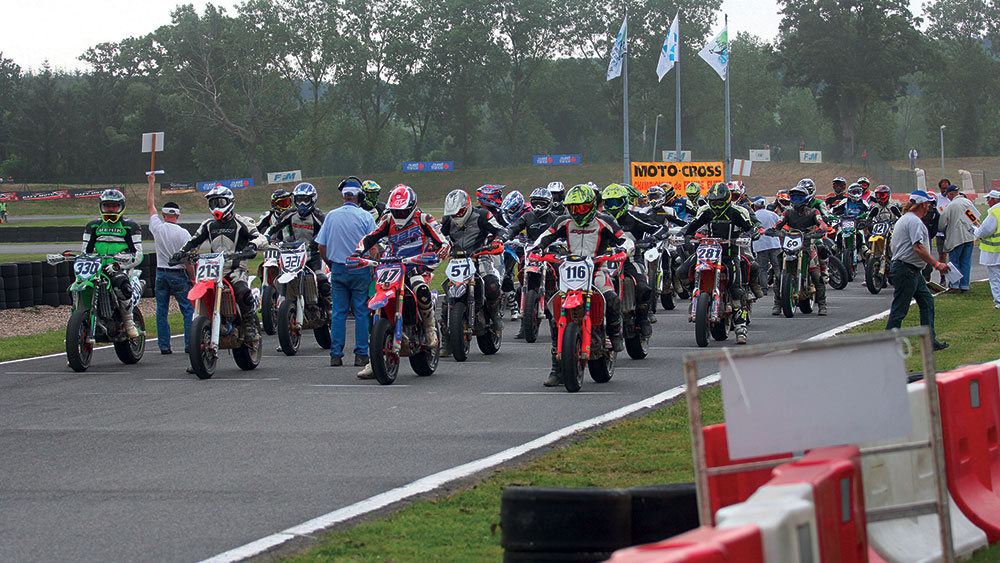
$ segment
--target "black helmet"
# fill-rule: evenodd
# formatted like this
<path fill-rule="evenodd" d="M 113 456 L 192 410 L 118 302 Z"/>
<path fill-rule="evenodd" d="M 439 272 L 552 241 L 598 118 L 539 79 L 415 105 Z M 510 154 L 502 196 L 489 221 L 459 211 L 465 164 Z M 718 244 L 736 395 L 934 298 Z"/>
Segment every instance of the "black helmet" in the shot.
<path fill-rule="evenodd" d="M 847 188 L 847 183 L 845 178 L 838 176 L 832 180 L 832 187 L 836 195 L 844 195 Z"/>
<path fill-rule="evenodd" d="M 271 193 L 270 199 L 271 205 L 271 209 L 279 214 L 291 208 L 292 204 L 292 194 L 284 189 L 278 189 Z"/>
<path fill-rule="evenodd" d="M 717 218 L 726 212 L 730 206 L 730 199 L 731 199 L 729 187 L 724 182 L 720 182 L 713 185 L 707 193 L 707 197 L 709 205 Z"/>

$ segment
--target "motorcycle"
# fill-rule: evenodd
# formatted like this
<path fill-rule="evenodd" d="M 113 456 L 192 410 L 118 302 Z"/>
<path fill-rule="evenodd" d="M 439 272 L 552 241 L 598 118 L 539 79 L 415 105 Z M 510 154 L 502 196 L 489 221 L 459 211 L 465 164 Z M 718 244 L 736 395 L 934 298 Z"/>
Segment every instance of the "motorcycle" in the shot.
<path fill-rule="evenodd" d="M 523 260 L 525 244 L 521 241 L 516 239 L 505 242 L 504 246 L 502 263 L 505 265 L 511 260 L 516 264 L 516 277 L 511 280 L 514 286 L 513 290 L 505 293 L 502 298 L 502 304 L 499 316 L 504 319 L 505 309 L 511 309 L 511 320 L 520 320 L 521 310 L 519 306 L 522 300 L 523 286 L 524 282 L 523 277 L 524 272 L 523 267 Z M 513 277 L 514 273 L 512 270 L 511 274 Z"/>
<path fill-rule="evenodd" d="M 607 383 L 614 375 L 616 354 L 606 334 L 604 297 L 600 290 L 594 287 L 594 280 L 598 265 L 606 262 L 623 262 L 626 256 L 623 252 L 591 258 L 571 255 L 563 256 L 548 254 L 543 256 L 533 255 L 533 260 L 550 263 L 558 268 L 559 289 L 550 302 L 551 312 L 559 311 L 557 327 L 557 355 L 565 388 L 570 392 L 577 392 L 581 387 L 585 368 L 589 368 L 591 378 L 598 383 Z"/>
<path fill-rule="evenodd" d="M 843 217 L 840 222 L 837 238 L 837 247 L 839 250 L 840 260 L 844 267 L 846 272 L 848 281 L 853 281 L 857 275 L 858 253 L 856 247 L 856 237 L 858 225 L 858 219 L 855 217 Z"/>
<path fill-rule="evenodd" d="M 614 267 L 612 279 L 622 305 L 622 329 L 626 352 L 633 359 L 643 359 L 648 355 L 649 337 L 642 335 L 638 317 L 636 313 L 637 301 L 637 281 L 624 271 L 625 261 L 613 265 Z M 642 258 L 636 262 L 644 262 L 647 258 L 646 253 L 656 249 L 660 241 L 642 240 L 636 244 L 636 252 L 642 252 Z M 641 276 L 645 275 L 645 263 L 637 264 L 637 270 Z"/>
<path fill-rule="evenodd" d="M 789 230 L 784 233 L 782 244 L 783 258 L 779 289 L 779 300 L 783 314 L 787 318 L 794 317 L 794 309 L 796 304 L 802 313 L 807 314 L 812 313 L 812 304 L 815 294 L 815 287 L 809 273 L 811 250 L 810 241 L 821 235 L 808 234 L 797 230 Z"/>
<path fill-rule="evenodd" d="M 677 267 L 683 260 L 683 237 L 678 237 L 682 227 L 673 226 L 669 230 L 670 238 L 659 245 L 646 251 L 645 256 L 650 271 L 656 272 L 655 279 L 650 280 L 659 299 L 659 303 L 665 311 L 675 309 L 677 300 L 684 300 L 689 298 L 689 294 L 677 278 Z M 655 271 L 653 265 L 655 262 L 657 265 Z M 656 298 L 654 295 L 654 307 Z"/>
<path fill-rule="evenodd" d="M 521 320 L 523 334 L 526 342 L 533 343 L 537 340 L 539 329 L 542 319 L 546 317 L 546 304 L 549 297 L 555 294 L 557 283 L 557 277 L 551 264 L 537 261 L 527 260 L 525 268 L 526 277 L 537 274 L 541 277 L 537 289 L 530 289 L 526 286 L 522 292 L 521 304 L 522 316 Z"/>
<path fill-rule="evenodd" d="M 865 267 L 866 288 L 873 294 L 877 294 L 888 285 L 889 254 L 889 242 L 891 234 L 891 224 L 886 221 L 879 221 L 872 224 L 868 243 L 870 254 Z"/>
<path fill-rule="evenodd" d="M 451 283 L 447 290 L 447 297 L 444 308 L 443 323 L 446 328 L 452 354 L 456 361 L 461 362 L 467 359 L 470 348 L 472 336 L 475 335 L 479 349 L 486 355 L 493 355 L 499 350 L 502 340 L 502 324 L 498 331 L 494 331 L 484 305 L 483 277 L 478 270 L 478 257 L 486 255 L 494 255 L 504 251 L 502 246 L 495 248 L 491 246 L 472 254 L 452 248 L 452 258 L 446 269 L 446 275 Z"/>
<path fill-rule="evenodd" d="M 416 297 L 406 283 L 405 266 L 435 267 L 439 261 L 435 253 L 427 253 L 408 258 L 387 256 L 376 260 L 361 257 L 348 257 L 348 264 L 353 267 L 375 266 L 375 293 L 368 303 L 368 308 L 377 313 L 370 335 L 370 360 L 374 377 L 382 385 L 392 385 L 398 374 L 400 356 L 407 356 L 411 367 L 418 376 L 431 376 L 435 371 L 439 361 L 440 347 L 430 347 L 417 306 Z"/>
<path fill-rule="evenodd" d="M 845 289 L 848 283 L 848 277 L 846 268 L 838 256 L 836 243 L 828 237 L 822 237 L 817 240 L 816 244 L 818 255 L 821 260 L 826 260 L 826 270 L 828 278 L 828 284 L 832 289 L 841 290 Z"/>
<path fill-rule="evenodd" d="M 279 253 L 281 274 L 276 281 L 282 293 L 278 310 L 276 328 L 281 351 L 288 356 L 295 355 L 299 347 L 303 330 L 312 329 L 318 345 L 325 350 L 331 347 L 331 307 L 320 299 L 316 273 L 306 265 L 308 254 L 308 245 L 303 242 L 279 243 Z"/>
<path fill-rule="evenodd" d="M 280 251 L 276 248 L 270 246 L 263 250 L 263 261 L 258 268 L 258 276 L 261 281 L 261 319 L 264 333 L 268 335 L 276 335 L 277 320 L 279 304 L 279 290 L 276 286 L 276 281 L 281 272 L 279 261 Z"/>
<path fill-rule="evenodd" d="M 117 262 L 116 257 L 91 254 L 77 254 L 66 252 L 62 254 L 47 254 L 46 259 L 50 265 L 73 260 L 76 280 L 68 289 L 73 298 L 72 312 L 66 328 L 65 346 L 68 364 L 76 372 L 86 371 L 90 366 L 96 342 L 111 342 L 120 361 L 125 364 L 134 364 L 140 361 L 144 353 L 145 327 L 143 316 L 138 307 L 133 307 L 133 321 L 139 333 L 138 337 L 130 339 L 125 332 L 119 313 L 120 306 L 111 285 L 111 279 L 106 271 L 107 267 Z M 141 296 L 145 284 L 139 276 L 140 272 L 136 270 L 129 273 L 132 296 Z"/>
<path fill-rule="evenodd" d="M 194 311 L 189 338 L 189 357 L 192 370 L 199 379 L 209 379 L 214 375 L 220 350 L 230 349 L 235 362 L 241 370 L 252 370 L 258 368 L 262 355 L 262 340 L 259 336 L 251 339 L 243 323 L 231 283 L 223 277 L 225 262 L 230 259 L 244 257 L 243 252 L 227 253 L 186 254 L 180 262 L 196 262 L 195 283 L 188 293 L 188 298 L 193 305 Z M 258 293 L 254 292 L 254 318 L 260 328 L 256 313 L 260 305 Z M 251 276 L 246 283 L 251 286 L 256 276 Z"/>
<path fill-rule="evenodd" d="M 738 306 L 734 303 L 730 294 L 728 272 L 723 260 L 724 247 L 733 245 L 744 246 L 749 244 L 749 239 L 740 239 L 733 241 L 726 239 L 705 237 L 697 239 L 696 256 L 696 263 L 692 269 L 693 283 L 689 313 L 689 322 L 695 323 L 695 341 L 700 348 L 709 344 L 709 335 L 717 341 L 727 340 L 729 332 L 734 326 L 734 319 Z M 737 267 L 743 267 L 742 258 L 738 257 Z"/>

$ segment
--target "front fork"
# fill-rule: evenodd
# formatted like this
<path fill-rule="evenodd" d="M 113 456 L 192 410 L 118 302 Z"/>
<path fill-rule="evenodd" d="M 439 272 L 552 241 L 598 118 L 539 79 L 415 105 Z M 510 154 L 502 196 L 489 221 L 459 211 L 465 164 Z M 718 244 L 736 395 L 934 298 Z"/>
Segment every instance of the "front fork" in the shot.
<path fill-rule="evenodd" d="M 219 348 L 221 319 L 221 303 L 224 285 L 220 282 L 217 282 L 215 289 L 215 301 L 212 316 L 212 326 L 211 341 L 210 343 L 212 351 L 217 353 Z"/>

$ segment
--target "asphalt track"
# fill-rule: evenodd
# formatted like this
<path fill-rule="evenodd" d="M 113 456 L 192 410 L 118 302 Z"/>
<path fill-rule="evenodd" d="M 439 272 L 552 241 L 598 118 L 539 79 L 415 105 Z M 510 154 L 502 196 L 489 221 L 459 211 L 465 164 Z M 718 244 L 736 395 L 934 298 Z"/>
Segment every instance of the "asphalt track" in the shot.
<path fill-rule="evenodd" d="M 547 329 L 535 345 L 513 340 L 514 322 L 507 322 L 502 349 L 490 359 L 474 351 L 466 363 L 443 359 L 435 376 L 418 379 L 404 360 L 397 383 L 389 387 L 355 379 L 355 367 L 329 368 L 326 353 L 308 336 L 296 357 L 274 353 L 275 337 L 268 337 L 261 368 L 242 373 L 227 354 L 221 358 L 216 377 L 202 382 L 185 373 L 186 361 L 179 338 L 174 339 L 175 355 L 159 355 L 154 342 L 140 364 L 129 368 L 119 363 L 111 349 L 97 351 L 91 370 L 79 375 L 67 368 L 64 356 L 0 363 L 0 561 L 199 561 L 435 473 L 508 449 L 573 424 L 653 396 L 682 383 L 682 354 L 695 349 L 692 327 L 681 310 L 659 313 L 647 360 L 620 359 L 613 381 L 599 385 L 587 379 L 580 394 L 540 386 L 549 368 Z M 856 281 L 843 291 L 829 291 L 830 316 L 798 315 L 791 319 L 770 316 L 770 296 L 756 307 L 750 329 L 752 344 L 806 338 L 889 308 L 891 288 L 874 297 Z M 976 266 L 973 279 L 983 279 L 983 268 Z"/>

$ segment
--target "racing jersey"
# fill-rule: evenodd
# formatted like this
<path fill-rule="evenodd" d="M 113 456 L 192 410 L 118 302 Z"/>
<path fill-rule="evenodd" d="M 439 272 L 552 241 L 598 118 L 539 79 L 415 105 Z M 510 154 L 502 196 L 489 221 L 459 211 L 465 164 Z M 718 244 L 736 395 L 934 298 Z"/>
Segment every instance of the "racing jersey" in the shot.
<path fill-rule="evenodd" d="M 373 206 L 368 203 L 367 199 L 363 199 L 359 204 L 362 209 L 370 213 L 375 221 L 378 222 L 385 213 L 385 204 L 381 202 L 378 202 Z"/>
<path fill-rule="evenodd" d="M 314 239 L 322 226 L 325 216 L 323 212 L 315 209 L 306 217 L 302 217 L 295 209 L 285 212 L 271 227 L 267 234 L 268 238 L 284 242 L 306 242 L 308 247 L 308 260 L 310 267 L 315 270 L 321 266 L 322 260 L 318 250 L 318 245 Z"/>
<path fill-rule="evenodd" d="M 671 206 L 662 206 L 660 207 L 651 207 L 645 216 L 649 221 L 661 226 L 665 225 L 668 221 L 678 226 L 686 226 L 687 223 L 680 216 L 679 218 L 677 209 Z M 682 207 L 682 208 L 686 214 L 686 208 Z"/>
<path fill-rule="evenodd" d="M 699 209 L 698 213 L 692 222 L 687 225 L 681 233 L 685 236 L 693 236 L 701 227 L 707 227 L 707 236 L 714 238 L 719 238 L 730 240 L 738 237 L 741 232 L 749 232 L 753 230 L 753 225 L 746 214 L 746 210 L 739 206 L 729 206 L 722 215 L 717 217 L 709 205 L 705 205 Z M 734 251 L 734 246 L 726 248 L 726 256 L 730 257 Z"/>
<path fill-rule="evenodd" d="M 256 224 L 259 232 L 266 233 L 270 230 L 279 217 L 279 214 L 273 210 L 266 211 L 257 219 Z"/>
<path fill-rule="evenodd" d="M 373 232 L 364 237 L 357 248 L 361 253 L 365 253 L 382 239 L 387 239 L 389 255 L 405 258 L 429 252 L 435 252 L 448 246 L 446 240 L 440 230 L 439 226 L 432 216 L 417 209 L 409 222 L 402 227 L 398 227 L 390 214 L 386 214 L 378 224 Z"/>
<path fill-rule="evenodd" d="M 869 206 L 862 201 L 855 202 L 849 199 L 845 199 L 831 209 L 834 216 L 853 217 L 857 218 L 864 217 L 869 211 Z"/>
<path fill-rule="evenodd" d="M 593 219 L 583 226 L 578 226 L 571 216 L 567 215 L 558 218 L 533 244 L 533 248 L 543 249 L 560 239 L 565 240 L 571 255 L 591 257 L 607 253 L 612 247 L 623 246 L 629 253 L 634 247 L 633 242 L 626 237 L 624 231 L 611 216 L 599 212 Z"/>
<path fill-rule="evenodd" d="M 456 228 L 451 216 L 445 217 L 441 222 L 441 233 L 451 241 L 451 246 L 460 250 L 472 253 L 482 249 L 490 235 L 502 241 L 506 238 L 504 229 L 499 225 L 492 214 L 484 209 L 473 208 L 468 211 L 472 214 L 460 228 Z"/>
<path fill-rule="evenodd" d="M 100 219 L 95 219 L 86 225 L 83 234 L 82 253 L 103 255 L 108 256 L 120 253 L 132 253 L 132 260 L 123 260 L 120 265 L 126 269 L 131 269 L 140 264 L 143 258 L 141 236 L 141 230 L 138 224 L 131 220 L 123 217 L 117 222 L 106 222 Z"/>
<path fill-rule="evenodd" d="M 873 222 L 878 222 L 885 221 L 893 223 L 902 216 L 901 208 L 898 203 L 890 201 L 888 205 L 881 205 L 871 200 L 868 218 Z"/>
<path fill-rule="evenodd" d="M 207 220 L 200 224 L 190 240 L 183 246 L 179 252 L 186 253 L 197 248 L 207 241 L 212 253 L 231 253 L 244 251 L 252 244 L 254 249 L 262 248 L 267 244 L 267 240 L 258 230 L 253 220 L 233 213 L 229 219 L 220 221 L 213 218 Z M 239 258 L 232 258 L 226 261 L 224 268 L 224 275 L 229 278 L 231 282 L 244 281 L 247 274 L 245 259 Z"/>
<path fill-rule="evenodd" d="M 532 210 L 513 222 L 508 226 L 507 233 L 508 240 L 514 238 L 524 232 L 529 241 L 534 241 L 550 227 L 558 218 L 556 214 L 549 210 L 542 211 L 538 210 Z"/>
<path fill-rule="evenodd" d="M 787 226 L 792 229 L 803 231 L 808 231 L 818 227 L 826 230 L 827 226 L 824 222 L 820 213 L 818 210 L 810 207 L 806 207 L 800 212 L 793 207 L 786 210 L 782 215 L 779 220 L 772 228 L 775 232 Z"/>

